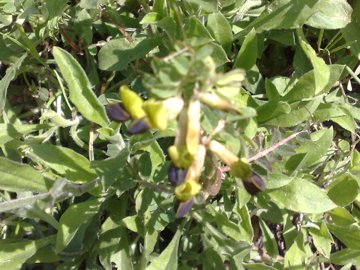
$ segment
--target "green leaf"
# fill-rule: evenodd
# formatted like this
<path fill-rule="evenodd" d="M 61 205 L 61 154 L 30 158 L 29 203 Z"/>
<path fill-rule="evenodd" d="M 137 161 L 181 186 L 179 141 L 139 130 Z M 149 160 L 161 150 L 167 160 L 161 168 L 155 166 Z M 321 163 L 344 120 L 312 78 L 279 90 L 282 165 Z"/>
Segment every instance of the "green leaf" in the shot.
<path fill-rule="evenodd" d="M 359 40 L 360 32 L 360 3 L 359 1 L 355 1 L 353 3 L 354 5 L 354 9 L 352 15 L 351 21 L 346 27 L 341 30 L 341 33 L 345 40 L 347 44 L 351 44 L 350 48 L 349 48 L 353 55 L 358 59 L 360 59 L 360 44 Z"/>
<path fill-rule="evenodd" d="M 250 70 L 249 69 L 256 64 L 257 56 L 258 56 L 257 37 L 255 29 L 251 29 L 251 30 L 246 36 L 242 44 L 239 52 L 236 57 L 234 65 L 234 68 L 242 68 L 246 70 Z"/>
<path fill-rule="evenodd" d="M 351 20 L 352 9 L 349 3 L 345 0 L 330 0 L 332 1 L 324 0 L 320 0 L 316 7 L 316 12 L 309 17 L 306 21 L 306 24 L 311 26 L 315 28 L 324 29 L 337 29 L 344 28 Z"/>
<path fill-rule="evenodd" d="M 87 227 L 95 215 L 98 214 L 101 203 L 101 200 L 89 200 L 78 204 L 74 204 L 67 208 L 65 212 L 60 219 L 58 232 L 56 238 L 56 249 L 57 253 L 61 252 L 65 247 L 69 245 L 71 241 L 75 238 L 76 234 L 81 233 L 84 229 L 84 227 Z M 84 238 L 85 234 L 81 237 Z"/>
<path fill-rule="evenodd" d="M 341 206 L 346 206 L 353 202 L 356 198 L 360 191 L 358 183 L 354 177 L 348 174 L 346 174 L 339 177 L 332 182 L 331 183 L 327 188 L 328 192 L 327 192 L 329 197 L 338 205 Z"/>
<path fill-rule="evenodd" d="M 181 235 L 181 234 L 180 230 L 178 230 L 169 244 L 161 254 L 153 260 L 152 261 L 150 265 L 145 269 L 148 270 L 163 270 L 172 269 L 176 270 L 178 266 L 178 248 Z"/>
<path fill-rule="evenodd" d="M 294 178 L 294 177 L 287 176 L 282 174 L 272 173 L 268 175 L 266 183 L 266 189 L 274 189 L 279 188 L 288 184 L 295 179 Z"/>
<path fill-rule="evenodd" d="M 322 93 L 324 88 L 329 84 L 328 82 L 330 78 L 330 69 L 329 67 L 322 58 L 318 57 L 315 51 L 311 46 L 311 45 L 306 42 L 304 35 L 300 30 L 298 30 L 298 34 L 299 44 L 305 54 L 310 61 L 314 69 L 314 95 L 319 95 L 317 94 Z M 332 85 L 328 88 L 332 87 Z"/>
<path fill-rule="evenodd" d="M 305 154 L 304 158 L 301 163 L 301 167 L 307 167 L 312 166 L 318 164 L 323 156 L 325 156 L 328 149 L 331 145 L 333 137 L 333 129 L 332 127 L 328 129 L 323 129 L 318 131 L 311 134 L 311 140 L 304 143 L 295 151 L 299 154 Z M 288 161 L 288 163 L 292 163 L 292 156 Z M 299 169 L 300 167 L 296 168 Z"/>
<path fill-rule="evenodd" d="M 265 264 L 259 263 L 244 263 L 244 267 L 245 266 L 247 270 L 275 270 L 278 269 L 271 266 Z"/>
<path fill-rule="evenodd" d="M 341 75 L 344 70 L 345 66 L 341 65 L 329 65 L 325 70 L 330 69 L 330 74 L 329 74 L 327 82 L 323 81 L 318 83 L 318 89 L 316 83 L 316 78 L 317 74 L 322 72 L 321 67 L 318 71 L 312 70 L 304 74 L 289 91 L 283 98 L 285 101 L 290 102 L 298 101 L 307 98 L 326 93 L 332 88 L 335 82 L 339 80 Z M 320 80 L 326 80 L 325 77 Z M 319 85 L 323 85 L 322 89 Z"/>
<path fill-rule="evenodd" d="M 354 249 L 360 249 L 360 226 L 357 224 L 353 224 L 346 226 L 342 226 L 331 224 L 327 224 L 327 226 L 332 234 L 334 234 L 342 243 L 346 245 L 346 247 Z"/>
<path fill-rule="evenodd" d="M 83 156 L 77 153 L 73 150 L 69 148 L 47 144 L 32 144 L 27 146 L 29 150 L 28 155 L 30 158 L 43 164 L 54 170 L 61 175 L 65 176 L 68 180 L 79 182 L 86 182 L 92 180 L 96 178 L 96 174 L 94 170 L 90 168 L 90 164 L 88 160 Z"/>
<path fill-rule="evenodd" d="M 25 191 L 37 191 L 44 192 L 48 191 L 47 185 L 45 180 L 40 173 L 28 165 L 23 164 L 9 160 L 3 157 L 0 157 L 0 189 L 14 192 Z"/>
<path fill-rule="evenodd" d="M 192 3 L 198 5 L 200 9 L 201 9 L 207 12 L 215 12 L 217 9 L 217 3 L 216 1 L 198 0 L 186 0 L 186 2 Z"/>
<path fill-rule="evenodd" d="M 354 223 L 355 221 L 355 220 L 351 213 L 349 213 L 346 209 L 341 207 L 336 207 L 338 208 L 333 209 L 330 211 L 329 212 L 329 216 L 330 214 L 333 223 L 337 225 L 344 226 L 346 226 Z"/>
<path fill-rule="evenodd" d="M 140 22 L 140 24 L 153 24 L 160 20 L 161 19 L 161 15 L 159 13 L 155 12 L 149 12 L 151 13 L 147 13 Z"/>
<path fill-rule="evenodd" d="M 344 265 L 349 263 L 355 266 L 356 266 L 360 265 L 360 249 L 354 250 L 356 249 L 347 248 L 345 248 L 341 250 L 331 254 L 330 259 L 331 263 L 339 265 Z"/>
<path fill-rule="evenodd" d="M 102 225 L 101 229 L 101 233 L 99 239 L 99 259 L 102 265 L 106 269 L 110 269 L 115 265 L 120 269 L 132 270 L 133 268 L 131 260 L 130 251 L 130 245 L 128 237 L 129 235 L 128 231 L 123 227 L 117 224 L 109 217 Z"/>
<path fill-rule="evenodd" d="M 99 67 L 101 70 L 114 71 L 118 71 L 126 69 L 131 62 L 144 57 L 154 48 L 159 45 L 160 38 L 156 37 L 154 38 L 138 37 L 134 41 L 130 43 L 126 38 L 120 38 L 111 40 L 103 46 L 100 50 L 98 55 L 99 63 Z"/>
<path fill-rule="evenodd" d="M 191 16 L 186 22 L 185 26 L 185 30 L 187 34 L 189 37 L 189 42 L 190 42 L 192 46 L 200 46 L 206 44 L 207 44 L 213 41 L 213 39 L 210 33 L 207 28 L 203 25 L 201 21 L 194 16 Z"/>
<path fill-rule="evenodd" d="M 284 269 L 289 270 L 301 270 L 305 268 L 304 261 L 306 262 L 307 255 L 306 254 L 304 244 L 304 236 L 302 232 L 299 232 L 295 240 L 288 250 L 287 251 L 284 258 Z"/>
<path fill-rule="evenodd" d="M 0 126 L 0 145 L 3 145 L 13 140 L 14 139 L 20 138 L 24 135 L 26 135 L 35 131 L 37 131 L 48 127 L 48 125 L 42 124 L 17 124 L 19 123 L 13 124 L 5 124 L 1 123 Z"/>
<path fill-rule="evenodd" d="M 24 60 L 27 56 L 27 54 L 25 54 L 21 56 L 21 57 L 17 59 L 15 63 L 8 68 L 7 69 L 5 74 L 0 81 L 0 116 L 1 114 L 2 116 L 5 105 L 7 93 L 7 90 L 9 86 L 11 81 L 16 77 L 16 73 L 20 68 Z"/>
<path fill-rule="evenodd" d="M 116 182 L 118 182 L 115 188 L 118 188 L 118 192 L 122 193 L 131 188 L 134 187 L 134 183 L 127 170 L 126 164 L 129 154 L 128 150 L 124 148 L 119 155 L 113 158 L 108 159 L 104 160 L 100 160 L 91 162 L 91 167 L 95 170 L 97 174 L 101 179 L 103 186 L 106 190 Z"/>
<path fill-rule="evenodd" d="M 251 23 L 247 27 L 244 32 L 248 33 L 254 27 L 257 33 L 274 29 L 292 29 L 301 27 L 312 14 L 317 11 L 314 8 L 318 0 L 275 0 L 268 5 L 264 12 Z"/>
<path fill-rule="evenodd" d="M 38 240 L 18 240 L 12 241 L 4 240 L 0 240 L 0 269 L 7 269 L 11 270 L 22 269 L 22 267 L 26 262 L 30 258 L 41 248 L 47 246 L 55 241 L 55 236 L 46 237 Z"/>
<path fill-rule="evenodd" d="M 325 192 L 314 184 L 304 179 L 300 178 L 296 178 L 287 185 L 275 190 L 271 190 L 267 192 L 271 199 L 282 207 L 298 212 L 313 214 L 322 213 L 330 210 L 336 207 L 336 206 L 328 197 Z"/>
<path fill-rule="evenodd" d="M 70 99 L 77 108 L 82 115 L 87 119 L 104 127 L 108 125 L 109 123 L 104 107 L 100 103 L 96 97 L 93 91 L 89 80 L 85 72 L 80 65 L 72 55 L 63 49 L 54 46 L 53 53 L 56 62 L 59 67 L 65 81 L 67 82 L 70 94 Z"/>
<path fill-rule="evenodd" d="M 315 26 L 321 26 L 321 28 L 327 28 L 331 29 L 344 27 L 348 23 L 351 9 L 345 0 L 327 1 L 329 0 L 275 0 L 268 5 L 263 13 L 259 16 L 242 31 L 236 36 L 240 37 L 248 33 L 253 27 L 259 33 L 275 29 L 293 29 L 302 27 L 302 25 L 308 23 Z M 323 14 L 324 12 L 328 12 L 333 6 L 337 6 L 331 12 Z M 334 23 L 330 22 L 334 19 Z"/>
<path fill-rule="evenodd" d="M 259 219 L 259 223 L 262 233 L 263 237 L 264 237 L 263 241 L 265 249 L 266 249 L 266 253 L 270 255 L 271 257 L 276 258 L 278 255 L 278 249 L 277 242 L 274 236 L 274 235 L 270 229 L 262 219 Z"/>
<path fill-rule="evenodd" d="M 321 97 L 317 97 L 309 101 L 307 101 L 295 102 L 289 105 L 292 107 L 290 112 L 286 114 L 286 113 L 280 115 L 266 122 L 267 125 L 270 125 L 282 127 L 290 127 L 298 125 L 303 122 L 312 117 L 312 113 L 317 109 L 322 100 L 322 98 Z"/>
<path fill-rule="evenodd" d="M 221 44 L 225 51 L 229 54 L 231 50 L 233 37 L 232 34 L 232 30 L 230 24 L 223 14 L 219 12 L 209 14 L 208 18 L 207 27 L 215 39 L 217 41 Z"/>
<path fill-rule="evenodd" d="M 276 100 L 278 99 L 273 99 L 261 106 L 260 106 L 256 109 L 257 111 L 257 121 L 260 123 L 264 123 L 272 119 L 282 115 L 284 114 L 288 114 L 291 112 L 291 108 L 289 104 L 287 102 Z"/>
<path fill-rule="evenodd" d="M 326 224 L 323 222 L 321 222 L 319 227 L 321 227 L 318 229 L 314 228 L 310 228 L 309 231 L 312 237 L 313 241 L 314 244 L 317 250 L 327 258 L 329 258 L 331 250 L 331 246 L 333 242 L 333 241 L 332 237 L 327 228 Z"/>

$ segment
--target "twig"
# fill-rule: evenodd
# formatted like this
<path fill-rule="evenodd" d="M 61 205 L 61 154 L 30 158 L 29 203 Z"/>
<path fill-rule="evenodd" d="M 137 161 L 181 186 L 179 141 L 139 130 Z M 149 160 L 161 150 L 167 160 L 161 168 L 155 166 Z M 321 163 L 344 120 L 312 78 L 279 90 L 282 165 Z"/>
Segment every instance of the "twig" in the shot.
<path fill-rule="evenodd" d="M 272 152 L 281 146 L 285 144 L 289 141 L 293 139 L 298 135 L 301 133 L 305 132 L 306 131 L 302 131 L 293 134 L 285 138 L 278 142 L 266 149 L 249 158 L 248 161 L 249 162 L 251 162 L 263 157 Z"/>
<path fill-rule="evenodd" d="M 287 137 L 273 145 L 266 149 L 247 159 L 248 162 L 251 162 L 263 157 L 270 153 L 274 151 L 278 148 L 294 138 L 301 133 L 305 132 L 306 131 L 302 131 L 293 134 L 288 137 Z M 225 166 L 221 168 L 220 169 L 222 173 L 224 173 L 230 171 L 230 167 L 229 166 Z"/>

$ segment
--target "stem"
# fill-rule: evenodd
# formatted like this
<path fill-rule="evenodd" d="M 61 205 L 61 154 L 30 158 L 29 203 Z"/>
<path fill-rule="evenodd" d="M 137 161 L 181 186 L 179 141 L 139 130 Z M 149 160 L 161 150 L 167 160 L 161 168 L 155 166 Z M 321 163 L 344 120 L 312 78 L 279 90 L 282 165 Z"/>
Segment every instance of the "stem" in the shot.
<path fill-rule="evenodd" d="M 249 162 L 251 162 L 263 157 L 272 152 L 281 146 L 285 144 L 289 141 L 293 139 L 298 135 L 301 133 L 305 132 L 306 131 L 302 131 L 293 134 L 287 137 L 266 149 L 249 158 L 248 161 Z"/>

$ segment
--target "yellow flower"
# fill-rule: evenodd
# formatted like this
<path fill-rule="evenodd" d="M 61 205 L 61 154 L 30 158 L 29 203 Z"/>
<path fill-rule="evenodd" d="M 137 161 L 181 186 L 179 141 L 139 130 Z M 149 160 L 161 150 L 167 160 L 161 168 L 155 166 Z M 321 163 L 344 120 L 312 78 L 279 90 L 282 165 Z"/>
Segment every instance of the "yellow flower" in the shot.
<path fill-rule="evenodd" d="M 156 101 L 152 99 L 149 100 L 144 102 L 142 106 L 142 108 L 145 112 L 149 121 L 150 125 L 152 128 L 156 128 L 160 130 L 165 130 L 167 127 L 168 119 L 168 115 L 166 110 L 161 101 Z"/>
<path fill-rule="evenodd" d="M 127 112 L 128 112 L 133 119 L 138 119 L 143 118 L 146 114 L 142 107 L 142 106 L 144 102 L 141 97 L 140 97 L 133 91 L 126 86 L 121 86 L 120 89 L 119 94 L 122 101 L 122 104 Z"/>
<path fill-rule="evenodd" d="M 188 168 L 192 163 L 194 158 L 192 154 L 190 154 L 186 148 L 186 146 L 182 146 L 178 147 L 174 145 L 168 148 L 168 152 L 171 159 L 175 166 L 179 168 Z"/>
<path fill-rule="evenodd" d="M 196 195 L 201 189 L 201 185 L 198 183 L 192 180 L 191 180 L 183 182 L 181 185 L 180 185 L 175 188 L 175 194 L 178 200 L 182 201 L 186 201 L 190 199 Z"/>

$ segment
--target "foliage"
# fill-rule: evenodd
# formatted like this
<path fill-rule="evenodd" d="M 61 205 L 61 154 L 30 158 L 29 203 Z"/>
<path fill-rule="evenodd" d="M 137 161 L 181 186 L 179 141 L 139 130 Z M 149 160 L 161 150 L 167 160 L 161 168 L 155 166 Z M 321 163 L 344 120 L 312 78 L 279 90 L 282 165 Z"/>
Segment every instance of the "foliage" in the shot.
<path fill-rule="evenodd" d="M 360 1 L 332 0 L 196 0 L 116 0 L 44 1 L 22 0 L 2 0 L 0 15 L 0 195 L 0 269 L 303 269 L 352 269 L 360 264 L 360 198 L 359 107 Z"/>

